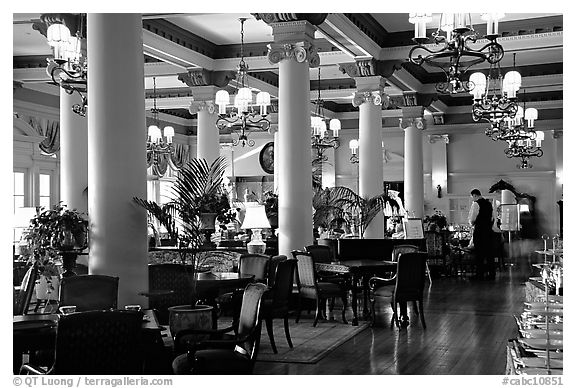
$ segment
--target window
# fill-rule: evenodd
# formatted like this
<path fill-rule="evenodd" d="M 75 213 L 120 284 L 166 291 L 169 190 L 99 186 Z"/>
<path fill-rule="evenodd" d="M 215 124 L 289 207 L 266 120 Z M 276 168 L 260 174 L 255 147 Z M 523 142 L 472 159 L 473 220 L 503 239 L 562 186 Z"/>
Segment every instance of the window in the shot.
<path fill-rule="evenodd" d="M 50 208 L 51 204 L 51 174 L 44 174 L 40 173 L 39 176 L 39 205 L 46 208 Z"/>
<path fill-rule="evenodd" d="M 25 207 L 25 172 L 13 172 L 13 193 L 14 198 L 13 207 L 13 213 L 15 213 L 17 208 Z"/>

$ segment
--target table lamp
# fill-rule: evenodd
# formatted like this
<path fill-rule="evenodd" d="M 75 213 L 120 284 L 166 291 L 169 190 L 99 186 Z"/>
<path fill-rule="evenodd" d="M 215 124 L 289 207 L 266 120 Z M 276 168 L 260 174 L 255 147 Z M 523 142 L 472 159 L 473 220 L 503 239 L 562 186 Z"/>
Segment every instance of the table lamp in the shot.
<path fill-rule="evenodd" d="M 247 245 L 247 249 L 248 253 L 257 253 L 264 254 L 266 247 L 266 243 L 262 240 L 261 229 L 264 228 L 270 228 L 270 224 L 266 215 L 264 206 L 256 202 L 246 202 L 245 207 L 246 211 L 244 220 L 241 229 L 252 229 L 252 236 L 251 240 Z"/>

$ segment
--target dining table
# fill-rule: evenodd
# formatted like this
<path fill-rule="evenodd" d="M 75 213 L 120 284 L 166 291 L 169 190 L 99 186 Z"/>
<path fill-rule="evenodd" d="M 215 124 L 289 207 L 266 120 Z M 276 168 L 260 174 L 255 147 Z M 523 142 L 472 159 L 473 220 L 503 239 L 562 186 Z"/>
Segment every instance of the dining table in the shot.
<path fill-rule="evenodd" d="M 17 315 L 13 316 L 13 370 L 14 374 L 18 374 L 21 366 L 24 353 L 28 352 L 31 354 L 37 351 L 54 351 L 56 342 L 56 336 L 58 324 L 61 314 L 50 313 L 52 314 L 35 314 Z M 163 346 L 162 333 L 165 328 L 159 324 L 158 320 L 154 311 L 150 309 L 143 309 L 142 332 L 142 342 L 147 345 L 145 347 L 144 367 L 148 369 L 153 368 L 155 363 L 154 355 L 158 353 L 157 346 Z"/>
<path fill-rule="evenodd" d="M 359 322 L 358 317 L 358 312 L 357 299 L 358 291 L 361 291 L 363 295 L 363 306 L 362 317 L 365 321 L 370 318 L 371 312 L 368 306 L 368 296 L 369 290 L 368 283 L 371 276 L 384 276 L 385 274 L 395 272 L 397 266 L 397 262 L 391 261 L 371 259 L 358 259 L 356 260 L 349 260 L 327 263 L 315 263 L 315 267 L 317 271 L 327 272 L 340 274 L 348 277 L 348 286 L 352 293 L 352 306 L 353 316 L 352 325 L 357 327 Z"/>
<path fill-rule="evenodd" d="M 218 305 L 216 301 L 217 297 L 222 294 L 243 288 L 254 280 L 254 275 L 248 274 L 241 274 L 237 272 L 206 272 L 204 273 L 198 273 L 195 275 L 196 281 L 196 290 L 199 300 L 201 300 L 208 305 L 213 306 L 212 313 L 212 323 L 213 329 L 217 329 L 218 308 L 217 310 Z"/>

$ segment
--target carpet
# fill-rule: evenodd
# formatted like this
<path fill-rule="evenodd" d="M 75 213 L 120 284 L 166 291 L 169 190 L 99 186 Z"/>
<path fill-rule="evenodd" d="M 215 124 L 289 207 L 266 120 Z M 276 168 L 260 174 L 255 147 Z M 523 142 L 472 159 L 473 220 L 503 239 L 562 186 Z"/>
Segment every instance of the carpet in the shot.
<path fill-rule="evenodd" d="M 370 326 L 368 322 L 360 322 L 358 326 L 352 326 L 350 322 L 346 325 L 338 321 L 329 321 L 323 320 L 319 321 L 316 327 L 312 327 L 313 319 L 301 318 L 299 322 L 295 324 L 293 316 L 289 320 L 289 327 L 292 341 L 294 348 L 290 349 L 287 343 L 284 331 L 283 319 L 274 319 L 274 337 L 278 353 L 274 354 L 271 347 L 266 329 L 265 324 L 262 325 L 262 330 L 261 339 L 257 361 L 264 362 L 309 363 L 316 363 L 339 346 L 365 329 Z"/>

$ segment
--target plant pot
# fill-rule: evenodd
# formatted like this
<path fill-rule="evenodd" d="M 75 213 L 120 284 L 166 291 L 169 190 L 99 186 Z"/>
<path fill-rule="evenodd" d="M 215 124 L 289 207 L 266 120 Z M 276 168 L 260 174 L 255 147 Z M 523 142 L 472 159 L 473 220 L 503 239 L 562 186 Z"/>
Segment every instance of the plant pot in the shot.
<path fill-rule="evenodd" d="M 36 282 L 35 288 L 36 296 L 38 300 L 59 300 L 59 276 L 50 276 L 50 281 L 48 281 L 48 277 L 44 275 L 40 275 L 39 279 Z"/>
<path fill-rule="evenodd" d="M 180 305 L 176 306 L 168 307 L 169 315 L 169 326 L 172 336 L 174 337 L 176 333 L 184 329 L 199 329 L 208 330 L 212 329 L 212 315 L 213 307 L 206 305 L 198 305 L 194 306 L 190 305 Z M 208 339 L 209 335 L 192 335 L 186 338 L 187 342 L 193 343 Z"/>
<path fill-rule="evenodd" d="M 217 215 L 217 213 L 201 213 L 200 215 L 201 229 L 206 230 L 214 230 L 215 228 L 215 222 Z"/>

